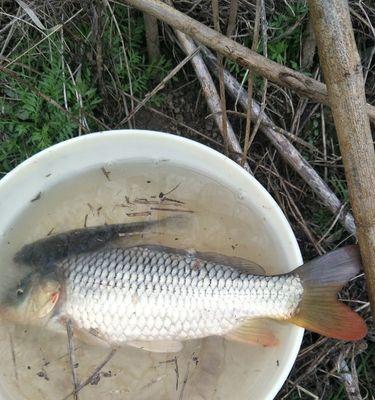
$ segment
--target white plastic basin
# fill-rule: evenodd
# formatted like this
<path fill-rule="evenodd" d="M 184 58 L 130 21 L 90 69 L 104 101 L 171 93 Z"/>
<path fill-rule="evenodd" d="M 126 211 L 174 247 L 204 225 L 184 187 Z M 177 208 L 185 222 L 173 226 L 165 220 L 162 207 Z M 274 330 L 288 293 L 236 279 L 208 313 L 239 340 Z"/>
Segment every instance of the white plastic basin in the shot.
<path fill-rule="evenodd" d="M 259 263 L 270 273 L 286 273 L 303 263 L 294 234 L 280 208 L 260 183 L 235 163 L 220 153 L 191 140 L 165 133 L 139 130 L 119 130 L 92 134 L 72 139 L 42 151 L 21 164 L 0 181 L 0 273 L 5 283 L 10 282 L 18 275 L 18 267 L 12 264 L 12 256 L 22 245 L 51 234 L 79 227 L 122 222 L 171 215 L 179 210 L 190 215 L 193 223 L 186 232 L 166 232 L 155 236 L 155 240 L 184 247 L 191 247 L 244 257 Z M 244 344 L 229 342 L 221 338 L 211 338 L 187 342 L 176 363 L 171 355 L 153 354 L 132 348 L 123 348 L 104 369 L 105 374 L 97 384 L 85 387 L 80 394 L 80 399 L 104 398 L 109 399 L 200 399 L 269 400 L 274 398 L 286 379 L 295 361 L 303 335 L 303 329 L 289 324 L 273 323 L 273 327 L 280 343 L 274 348 L 251 347 Z M 66 354 L 67 338 L 63 335 L 57 335 L 41 327 L 0 326 L 0 399 L 60 399 L 72 390 L 71 375 Z M 77 342 L 76 358 L 79 365 L 77 371 L 79 379 L 85 379 L 107 354 L 107 349 L 91 347 Z M 161 192 L 172 200 L 159 205 Z"/>

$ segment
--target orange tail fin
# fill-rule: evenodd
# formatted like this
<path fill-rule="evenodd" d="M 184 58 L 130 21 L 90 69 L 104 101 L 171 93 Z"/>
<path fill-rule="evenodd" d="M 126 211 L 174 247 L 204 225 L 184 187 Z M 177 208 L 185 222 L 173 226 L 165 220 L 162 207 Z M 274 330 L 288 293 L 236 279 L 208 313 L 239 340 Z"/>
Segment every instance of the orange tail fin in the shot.
<path fill-rule="evenodd" d="M 301 278 L 304 290 L 302 299 L 297 312 L 289 321 L 295 324 L 317 333 L 330 337 L 343 340 L 358 340 L 364 337 L 368 331 L 364 321 L 360 316 L 345 305 L 337 300 L 337 294 L 350 278 L 356 275 L 361 270 L 361 263 L 358 246 L 348 246 L 341 249 L 328 253 L 309 262 L 296 269 L 294 273 Z"/>

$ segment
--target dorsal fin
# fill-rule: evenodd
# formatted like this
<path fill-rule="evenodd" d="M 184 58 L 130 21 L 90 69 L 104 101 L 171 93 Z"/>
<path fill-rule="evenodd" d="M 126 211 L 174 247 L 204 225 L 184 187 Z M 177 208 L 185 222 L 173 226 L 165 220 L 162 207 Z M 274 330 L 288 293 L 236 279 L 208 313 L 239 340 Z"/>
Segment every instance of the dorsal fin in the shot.
<path fill-rule="evenodd" d="M 224 255 L 213 252 L 200 252 L 193 249 L 188 249 L 188 250 L 158 245 L 146 244 L 137 246 L 138 247 L 142 247 L 157 251 L 198 259 L 204 261 L 231 267 L 239 270 L 243 272 L 248 274 L 259 275 L 265 275 L 265 271 L 262 267 L 257 264 L 253 262 L 239 257 L 229 256 Z"/>
<path fill-rule="evenodd" d="M 26 245 L 14 256 L 14 262 L 34 266 L 43 266 L 60 260 L 72 254 L 78 254 L 86 252 L 98 250 L 124 236 L 136 233 L 141 233 L 156 227 L 162 227 L 166 224 L 172 221 L 176 221 L 182 217 L 169 217 L 159 220 L 142 221 L 130 223 L 106 225 L 77 229 L 54 235 L 47 237 Z"/>
<path fill-rule="evenodd" d="M 255 275 L 266 275 L 265 270 L 259 265 L 249 260 L 239 257 L 232 256 L 228 256 L 212 252 L 197 252 L 197 257 L 202 259 L 224 265 L 230 266 L 242 271 L 245 273 Z"/>

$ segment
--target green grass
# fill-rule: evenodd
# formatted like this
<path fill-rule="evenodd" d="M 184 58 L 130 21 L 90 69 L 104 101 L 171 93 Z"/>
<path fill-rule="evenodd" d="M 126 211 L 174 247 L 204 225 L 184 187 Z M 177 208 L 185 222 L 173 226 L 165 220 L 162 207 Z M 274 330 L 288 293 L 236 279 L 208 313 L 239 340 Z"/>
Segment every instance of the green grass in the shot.
<path fill-rule="evenodd" d="M 272 60 L 281 64 L 285 65 L 294 69 L 299 70 L 300 42 L 304 27 L 304 23 L 301 22 L 297 24 L 308 13 L 307 5 L 302 2 L 290 3 L 289 7 L 284 7 L 282 13 L 276 12 L 269 21 L 269 29 L 274 32 L 273 37 L 268 44 L 268 57 Z M 298 26 L 287 35 L 283 34 L 296 24 Z"/>
<path fill-rule="evenodd" d="M 125 117 L 123 102 L 127 101 L 129 110 L 131 101 L 121 98 L 123 93 L 129 93 L 131 81 L 133 97 L 141 98 L 169 71 L 171 62 L 163 57 L 152 63 L 147 62 L 143 18 L 136 14 L 128 14 L 126 7 L 113 6 L 113 14 L 105 8 L 102 18 L 103 30 L 101 38 L 102 48 L 102 65 L 99 72 L 97 52 L 97 38 L 93 38 L 92 22 L 88 15 L 83 13 L 64 28 L 64 37 L 59 29 L 43 41 L 44 35 L 26 25 L 13 33 L 12 40 L 8 47 L 12 50 L 9 61 L 16 60 L 7 69 L 16 74 L 17 79 L 8 74 L 0 72 L 0 174 L 4 174 L 33 154 L 51 145 L 76 136 L 83 124 L 82 133 L 103 129 L 103 125 L 98 123 L 98 119 L 112 128 Z M 157 95 L 150 100 L 155 104 L 160 104 L 163 96 Z M 121 32 L 122 41 L 118 32 L 117 25 Z M 57 103 L 62 107 L 56 107 L 53 102 Z M 47 25 L 49 21 L 42 21 Z"/>

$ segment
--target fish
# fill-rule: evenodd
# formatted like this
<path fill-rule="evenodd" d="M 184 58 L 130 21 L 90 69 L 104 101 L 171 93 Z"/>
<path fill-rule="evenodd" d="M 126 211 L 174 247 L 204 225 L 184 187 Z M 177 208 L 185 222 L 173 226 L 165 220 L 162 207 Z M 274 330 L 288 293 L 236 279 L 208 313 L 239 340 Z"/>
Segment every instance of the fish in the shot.
<path fill-rule="evenodd" d="M 61 287 L 59 282 L 50 276 L 43 276 L 37 273 L 29 273 L 19 282 L 15 288 L 9 289 L 0 304 L 0 320 L 10 321 L 14 323 L 31 323 L 35 321 L 41 322 L 44 318 L 49 316 L 58 301 Z"/>
<path fill-rule="evenodd" d="M 357 245 L 347 246 L 311 260 L 289 273 L 277 275 L 266 275 L 262 267 L 246 259 L 209 252 L 203 252 L 152 244 L 133 243 L 127 239 L 127 234 L 155 227 L 156 223 L 150 221 L 140 225 L 126 224 L 71 231 L 24 246 L 14 257 L 17 262 L 32 267 L 27 276 L 0 299 L 0 319 L 15 323 L 38 324 L 50 329 L 63 331 L 68 319 L 72 322 L 74 334 L 81 340 L 89 344 L 114 347 L 126 345 L 153 352 L 178 352 L 183 348 L 183 341 L 221 335 L 227 339 L 254 345 L 277 346 L 278 339 L 266 321 L 270 319 L 297 325 L 316 333 L 341 340 L 359 340 L 367 334 L 366 324 L 360 316 L 337 299 L 337 293 L 362 267 Z M 86 248 L 80 239 L 90 238 Z"/>

